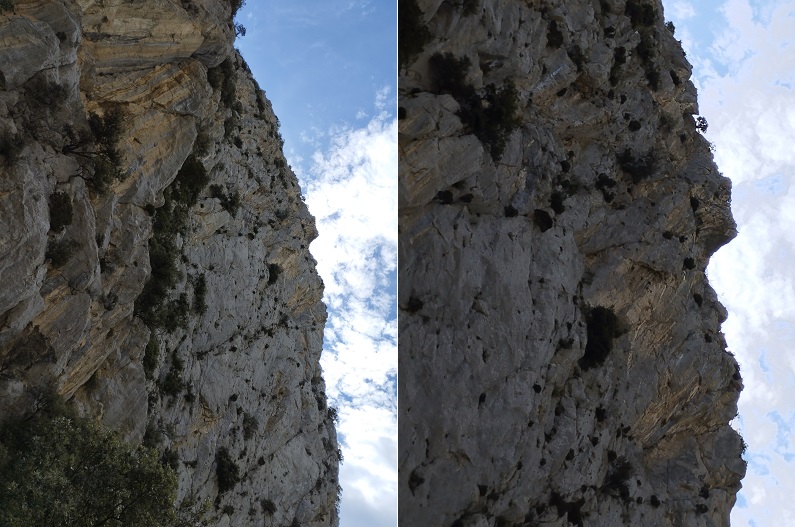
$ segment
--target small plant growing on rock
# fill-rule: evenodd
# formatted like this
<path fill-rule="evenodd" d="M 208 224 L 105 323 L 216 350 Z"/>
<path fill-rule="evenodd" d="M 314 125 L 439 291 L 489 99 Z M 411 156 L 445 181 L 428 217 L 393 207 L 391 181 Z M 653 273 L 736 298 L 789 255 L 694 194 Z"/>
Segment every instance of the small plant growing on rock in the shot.
<path fill-rule="evenodd" d="M 653 25 L 657 17 L 657 13 L 655 9 L 652 5 L 641 0 L 627 0 L 625 8 L 625 15 L 630 17 L 633 28 L 637 29 L 640 27 L 648 27 Z"/>
<path fill-rule="evenodd" d="M 632 181 L 636 184 L 652 175 L 656 171 L 657 165 L 656 157 L 653 151 L 650 151 L 645 155 L 638 157 L 628 149 L 626 149 L 616 157 L 622 170 L 631 176 Z"/>
<path fill-rule="evenodd" d="M 235 217 L 240 206 L 241 201 L 239 192 L 237 191 L 226 193 L 221 185 L 215 184 L 210 186 L 210 196 L 219 200 L 222 207 L 233 217 Z"/>
<path fill-rule="evenodd" d="M 614 339 L 621 334 L 618 318 L 612 310 L 608 308 L 598 306 L 591 309 L 586 315 L 587 331 L 587 341 L 584 354 L 578 361 L 578 365 L 585 371 L 603 364 L 612 350 Z"/>
<path fill-rule="evenodd" d="M 201 273 L 197 278 L 194 285 L 193 312 L 199 315 L 203 315 L 207 309 L 206 297 L 207 287 L 205 274 Z"/>
<path fill-rule="evenodd" d="M 245 5 L 245 0 L 229 0 L 230 4 L 232 17 L 236 16 L 236 15 L 241 8 Z"/>
<path fill-rule="evenodd" d="M 143 360 L 143 366 L 146 378 L 150 380 L 157 365 L 159 357 L 159 346 L 155 335 L 153 331 L 151 331 L 149 340 L 145 348 Z"/>
<path fill-rule="evenodd" d="M 418 5 L 416 0 L 399 0 L 398 5 L 398 33 L 400 37 L 398 40 L 398 60 L 400 68 L 404 66 L 417 55 L 420 53 L 431 37 L 430 33 L 427 27 L 423 24 L 422 19 L 423 14 Z"/>
<path fill-rule="evenodd" d="M 45 255 L 45 258 L 49 259 L 52 265 L 57 268 L 62 267 L 74 254 L 79 245 L 75 240 L 63 239 L 61 240 L 53 240 L 49 242 Z"/>
<path fill-rule="evenodd" d="M 0 155 L 6 158 L 6 164 L 13 164 L 17 159 L 22 148 L 22 143 L 19 137 L 8 132 L 0 134 Z"/>
<path fill-rule="evenodd" d="M 516 115 L 518 108 L 518 93 L 513 82 L 507 81 L 499 90 L 493 83 L 484 87 L 482 96 L 478 94 L 474 87 L 466 82 L 466 75 L 471 63 L 467 57 L 458 58 L 450 53 L 437 54 L 429 58 L 429 65 L 434 75 L 438 92 L 452 95 L 459 104 L 460 109 L 458 114 L 461 120 L 480 140 L 488 145 L 493 160 L 500 159 L 510 134 L 519 124 Z"/>
<path fill-rule="evenodd" d="M 56 232 L 60 231 L 72 223 L 73 215 L 73 210 L 71 197 L 67 193 L 61 192 L 56 192 L 51 195 L 49 203 L 50 221 L 50 229 Z"/>
<path fill-rule="evenodd" d="M 231 457 L 227 448 L 223 447 L 218 450 L 216 457 L 216 474 L 218 482 L 219 495 L 233 489 L 236 484 L 240 481 L 239 474 L 239 469 Z"/>

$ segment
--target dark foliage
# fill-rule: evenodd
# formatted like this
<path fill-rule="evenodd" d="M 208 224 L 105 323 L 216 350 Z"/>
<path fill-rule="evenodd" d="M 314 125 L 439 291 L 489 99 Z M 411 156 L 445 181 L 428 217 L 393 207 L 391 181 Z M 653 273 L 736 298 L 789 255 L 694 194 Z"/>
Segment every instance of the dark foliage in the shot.
<path fill-rule="evenodd" d="M 622 170 L 631 176 L 632 181 L 636 184 L 652 175 L 655 171 L 657 166 L 656 157 L 653 150 L 642 156 L 636 157 L 628 148 L 617 156 L 618 163 Z"/>
<path fill-rule="evenodd" d="M 563 203 L 564 199 L 564 195 L 558 191 L 552 193 L 550 200 L 550 205 L 556 215 L 562 214 L 565 211 L 565 207 Z"/>
<path fill-rule="evenodd" d="M 194 295 L 192 308 L 193 312 L 199 315 L 203 315 L 207 309 L 206 296 L 207 288 L 205 275 L 203 273 L 198 276 L 195 282 L 193 291 Z"/>
<path fill-rule="evenodd" d="M 542 232 L 546 232 L 548 230 L 553 227 L 553 222 L 552 218 L 549 213 L 544 210 L 540 209 L 536 209 L 534 212 L 533 219 L 535 224 Z"/>
<path fill-rule="evenodd" d="M 427 44 L 431 37 L 429 30 L 424 24 L 422 20 L 423 14 L 415 0 L 398 0 L 398 60 L 400 68 L 407 65 L 409 61 L 413 60 L 415 56 L 422 52 L 423 48 Z"/>
<path fill-rule="evenodd" d="M 22 142 L 19 136 L 12 136 L 8 131 L 0 136 L 0 155 L 6 158 L 6 164 L 13 164 L 17 159 L 22 148 Z"/>
<path fill-rule="evenodd" d="M 460 6 L 462 10 L 462 14 L 468 16 L 476 14 L 478 11 L 478 0 L 460 0 L 459 6 Z"/>
<path fill-rule="evenodd" d="M 587 331 L 587 341 L 584 354 L 578 361 L 579 366 L 585 371 L 594 367 L 601 366 L 605 361 L 613 347 L 613 340 L 620 334 L 618 318 L 612 310 L 604 307 L 599 306 L 591 309 L 586 315 Z"/>
<path fill-rule="evenodd" d="M 193 148 L 193 152 L 194 156 L 200 158 L 206 156 L 209 151 L 211 145 L 211 141 L 205 129 L 201 128 L 197 131 L 197 136 L 195 140 Z"/>
<path fill-rule="evenodd" d="M 272 500 L 268 499 L 263 499 L 261 503 L 262 509 L 264 513 L 268 515 L 272 515 L 276 512 L 276 508 L 275 504 Z"/>
<path fill-rule="evenodd" d="M 143 362 L 144 371 L 147 378 L 151 378 L 152 375 L 157 365 L 159 357 L 159 345 L 154 331 L 151 331 L 149 340 L 145 348 Z"/>
<path fill-rule="evenodd" d="M 641 60 L 647 80 L 654 91 L 660 88 L 660 73 L 659 68 L 656 63 L 657 45 L 651 29 L 643 28 L 640 32 L 640 40 L 636 50 Z"/>
<path fill-rule="evenodd" d="M 444 205 L 448 205 L 453 203 L 453 196 L 452 192 L 448 190 L 440 191 L 439 190 L 433 200 L 440 204 Z"/>
<path fill-rule="evenodd" d="M 236 16 L 236 15 L 241 8 L 245 5 L 245 0 L 229 0 L 231 9 L 231 13 L 232 17 Z"/>
<path fill-rule="evenodd" d="M 456 100 L 476 97 L 476 93 L 474 88 L 466 82 L 467 71 L 471 65 L 471 60 L 467 57 L 456 58 L 453 54 L 448 52 L 443 54 L 437 53 L 431 56 L 428 61 L 429 68 L 431 71 L 436 82 L 436 89 L 439 94 L 451 94 Z"/>
<path fill-rule="evenodd" d="M 282 270 L 278 264 L 273 263 L 268 265 L 268 272 L 269 276 L 267 282 L 269 286 L 275 284 Z"/>
<path fill-rule="evenodd" d="M 175 397 L 181 393 L 186 387 L 182 374 L 184 367 L 184 362 L 177 355 L 175 351 L 172 355 L 171 368 L 166 376 L 160 384 L 160 388 L 163 393 L 170 396 Z"/>
<path fill-rule="evenodd" d="M 208 81 L 214 90 L 221 90 L 221 101 L 227 108 L 232 109 L 237 101 L 236 87 L 235 83 L 236 79 L 235 67 L 233 62 L 229 57 L 219 65 L 213 68 L 208 69 L 207 74 Z"/>
<path fill-rule="evenodd" d="M 78 417 L 55 393 L 47 393 L 40 399 L 37 412 L 22 419 L 6 422 L 0 434 L 0 514 L 0 525 L 16 526 L 101 525 L 109 527 L 172 526 L 176 517 L 173 503 L 176 493 L 176 477 L 173 471 L 159 463 L 156 451 L 126 444 L 113 435 L 101 429 L 91 420 Z"/>
<path fill-rule="evenodd" d="M 434 76 L 438 93 L 444 93 L 452 95 L 460 105 L 459 116 L 468 129 L 477 136 L 480 141 L 488 145 L 493 159 L 497 160 L 502 154 L 510 134 L 519 124 L 516 114 L 518 107 L 518 94 L 514 84 L 509 81 L 498 90 L 493 83 L 484 87 L 483 94 L 479 95 L 473 86 L 466 82 L 467 71 L 471 64 L 467 57 L 458 58 L 450 53 L 437 54 L 429 58 L 429 65 Z"/>
<path fill-rule="evenodd" d="M 632 473 L 632 466 L 630 462 L 623 458 L 618 458 L 611 462 L 611 463 L 602 485 L 602 491 L 611 494 L 616 494 L 625 500 L 629 499 L 629 492 L 628 481 Z"/>
<path fill-rule="evenodd" d="M 557 48 L 561 47 L 563 43 L 563 36 L 557 25 L 557 22 L 554 20 L 550 20 L 547 27 L 547 47 Z"/>
<path fill-rule="evenodd" d="M 626 61 L 626 48 L 622 46 L 617 46 L 614 51 L 614 60 L 610 70 L 609 79 L 611 86 L 616 86 L 618 83 L 621 70 Z"/>
<path fill-rule="evenodd" d="M 245 413 L 243 419 L 243 425 L 244 439 L 249 440 L 253 438 L 256 434 L 258 430 L 259 423 L 256 417 Z"/>
<path fill-rule="evenodd" d="M 226 447 L 222 447 L 218 451 L 215 458 L 216 464 L 216 474 L 218 481 L 219 494 L 222 494 L 232 489 L 240 480 L 238 467 L 231 457 Z"/>
<path fill-rule="evenodd" d="M 559 517 L 563 517 L 565 516 L 569 524 L 572 524 L 578 527 L 583 527 L 583 514 L 581 509 L 585 502 L 584 497 L 575 502 L 566 502 L 558 493 L 553 492 L 550 499 L 550 504 L 556 508 Z"/>
<path fill-rule="evenodd" d="M 49 242 L 45 255 L 45 258 L 49 259 L 52 265 L 57 268 L 64 266 L 74 254 L 79 245 L 77 242 L 67 239 L 55 240 Z"/>
<path fill-rule="evenodd" d="M 653 25 L 657 18 L 657 14 L 656 10 L 652 5 L 641 0 L 627 0 L 625 8 L 625 15 L 630 17 L 633 28 L 637 29 L 640 27 L 648 27 Z"/>
<path fill-rule="evenodd" d="M 178 232 L 184 234 L 187 228 L 188 212 L 190 207 L 196 204 L 198 197 L 209 181 L 209 177 L 203 165 L 192 153 L 184 162 L 174 181 L 164 192 L 164 205 L 155 211 L 152 237 L 149 243 L 149 254 L 152 273 L 143 290 L 135 302 L 134 312 L 145 321 L 151 329 L 164 328 L 169 331 L 173 331 L 179 327 L 186 327 L 190 306 L 184 293 L 177 299 L 168 301 L 168 293 L 180 279 L 177 260 L 179 251 L 176 246 L 175 237 Z"/>
<path fill-rule="evenodd" d="M 14 9 L 14 0 L 0 0 L 0 12 L 8 11 Z"/>
<path fill-rule="evenodd" d="M 210 196 L 219 200 L 222 206 L 231 216 L 235 217 L 240 206 L 240 195 L 238 191 L 226 193 L 221 185 L 215 184 L 210 186 Z"/>
<path fill-rule="evenodd" d="M 60 231 L 72 223 L 73 215 L 73 209 L 71 197 L 67 193 L 61 192 L 56 192 L 51 195 L 49 203 L 50 221 L 50 229 L 53 231 Z"/>
<path fill-rule="evenodd" d="M 103 113 L 102 117 L 95 113 L 90 114 L 88 121 L 90 130 L 94 138 L 96 148 L 95 152 L 77 151 L 78 148 L 85 145 L 79 143 L 65 146 L 65 153 L 74 152 L 92 158 L 94 163 L 94 172 L 91 182 L 94 191 L 102 195 L 106 192 L 113 180 L 123 180 L 121 169 L 122 158 L 117 146 L 121 138 L 124 123 L 126 116 L 120 107 L 114 106 Z"/>

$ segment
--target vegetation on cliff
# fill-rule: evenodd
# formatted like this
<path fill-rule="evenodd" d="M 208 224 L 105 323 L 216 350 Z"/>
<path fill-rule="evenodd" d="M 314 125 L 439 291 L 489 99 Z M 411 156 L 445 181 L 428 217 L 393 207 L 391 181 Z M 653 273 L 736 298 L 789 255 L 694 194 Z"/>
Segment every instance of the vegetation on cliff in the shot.
<path fill-rule="evenodd" d="M 178 525 L 175 507 L 176 475 L 174 470 L 160 463 L 157 451 L 145 447 L 126 444 L 112 433 L 102 429 L 90 419 L 81 418 L 56 395 L 49 393 L 40 398 L 37 411 L 29 416 L 7 422 L 0 431 L 0 525 L 9 527 L 58 526 L 158 527 Z"/>

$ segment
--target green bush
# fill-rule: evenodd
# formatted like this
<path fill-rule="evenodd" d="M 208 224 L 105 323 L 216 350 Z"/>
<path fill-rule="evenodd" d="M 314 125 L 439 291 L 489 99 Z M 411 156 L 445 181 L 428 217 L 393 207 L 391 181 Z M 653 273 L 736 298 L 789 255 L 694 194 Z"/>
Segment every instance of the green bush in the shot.
<path fill-rule="evenodd" d="M 151 329 L 164 328 L 168 331 L 173 331 L 179 327 L 187 327 L 187 317 L 191 307 L 184 292 L 178 299 L 168 301 L 169 293 L 181 278 L 178 268 L 179 251 L 176 245 L 175 237 L 177 233 L 186 234 L 189 208 L 197 203 L 199 196 L 209 181 L 209 176 L 204 166 L 192 153 L 186 159 L 172 184 L 164 192 L 164 205 L 154 211 L 153 235 L 149 242 L 149 254 L 152 273 L 143 290 L 135 302 L 134 313 L 143 319 Z"/>
<path fill-rule="evenodd" d="M 228 58 L 218 66 L 208 69 L 207 76 L 209 84 L 216 90 L 221 90 L 221 100 L 226 107 L 232 109 L 237 99 L 236 88 L 235 84 L 236 76 L 234 64 L 232 60 Z"/>
<path fill-rule="evenodd" d="M 578 361 L 579 365 L 584 371 L 603 364 L 611 351 L 613 346 L 613 340 L 620 335 L 619 322 L 618 318 L 612 310 L 604 307 L 599 306 L 591 309 L 586 315 L 587 331 L 587 341 L 584 354 Z"/>
<path fill-rule="evenodd" d="M 478 0 L 460 0 L 460 6 L 462 10 L 462 14 L 467 15 L 467 16 L 476 14 L 478 11 Z"/>
<path fill-rule="evenodd" d="M 245 5 L 245 0 L 229 0 L 231 8 L 231 11 L 232 17 L 236 16 L 237 12 Z"/>
<path fill-rule="evenodd" d="M 156 527 L 174 525 L 176 517 L 174 503 L 176 492 L 176 474 L 159 463 L 157 452 L 148 448 L 126 444 L 88 419 L 80 418 L 55 395 L 47 394 L 37 412 L 24 418 L 5 422 L 0 433 L 0 524 L 8 527 L 59 526 Z"/>
<path fill-rule="evenodd" d="M 201 128 L 197 131 L 197 136 L 194 143 L 193 149 L 193 153 L 195 157 L 202 157 L 206 156 L 209 151 L 211 145 L 211 141 L 205 129 Z"/>
<path fill-rule="evenodd" d="M 653 150 L 642 156 L 636 157 L 629 149 L 625 149 L 622 153 L 618 154 L 617 159 L 622 170 L 630 175 L 632 180 L 636 184 L 654 174 L 657 167 L 657 160 Z"/>
<path fill-rule="evenodd" d="M 618 84 L 621 67 L 625 64 L 626 60 L 626 49 L 622 46 L 618 46 L 614 51 L 614 59 L 611 68 L 609 76 L 609 81 L 612 87 Z"/>
<path fill-rule="evenodd" d="M 230 215 L 234 217 L 239 209 L 241 201 L 239 192 L 237 191 L 226 193 L 225 194 L 224 189 L 221 185 L 215 184 L 210 186 L 210 196 L 220 200 L 221 205 Z"/>
<path fill-rule="evenodd" d="M 175 351 L 172 355 L 172 361 L 170 370 L 166 376 L 160 384 L 160 388 L 163 393 L 170 396 L 175 397 L 181 393 L 186 387 L 182 375 L 184 368 L 184 363 L 177 355 Z"/>
<path fill-rule="evenodd" d="M 231 457 L 226 447 L 221 447 L 216 454 L 216 474 L 218 481 L 219 495 L 233 489 L 240 480 L 238 467 Z"/>
<path fill-rule="evenodd" d="M 71 197 L 67 193 L 61 192 L 56 192 L 51 195 L 49 203 L 50 221 L 50 229 L 53 231 L 60 231 L 72 223 L 73 215 L 73 210 Z"/>
<path fill-rule="evenodd" d="M 7 164 L 12 164 L 17 160 L 22 149 L 22 144 L 20 138 L 15 135 L 11 135 L 9 131 L 0 136 L 0 155 L 6 158 Z"/>
<path fill-rule="evenodd" d="M 460 109 L 458 114 L 465 126 L 483 142 L 488 145 L 492 158 L 496 161 L 502 154 L 510 134 L 519 124 L 516 114 L 518 107 L 518 93 L 513 82 L 508 81 L 498 90 L 493 83 L 485 86 L 481 97 L 473 87 L 466 82 L 466 74 L 471 63 L 467 57 L 457 58 L 450 53 L 440 54 L 436 53 L 429 60 L 429 64 L 435 80 L 438 92 L 452 95 L 459 104 Z"/>
<path fill-rule="evenodd" d="M 456 100 L 476 97 L 475 88 L 466 82 L 466 76 L 471 63 L 470 59 L 466 56 L 459 58 L 455 57 L 452 53 L 437 53 L 431 56 L 428 61 L 429 68 L 436 82 L 437 93 L 452 95 Z"/>
<path fill-rule="evenodd" d="M 205 274 L 201 273 L 197 278 L 194 285 L 194 291 L 193 304 L 192 306 L 193 312 L 199 315 L 203 315 L 207 309 L 206 297 L 207 287 Z"/>
<path fill-rule="evenodd" d="M 95 191 L 102 195 L 106 192 L 113 180 L 123 180 L 123 174 L 121 170 L 122 158 L 117 146 L 121 138 L 123 125 L 126 118 L 125 113 L 117 105 L 104 112 L 102 117 L 93 112 L 89 117 L 89 127 L 94 137 L 96 144 L 96 151 L 89 153 L 82 153 L 94 159 L 94 174 L 91 182 Z M 68 151 L 75 151 L 73 144 Z"/>
<path fill-rule="evenodd" d="M 422 19 L 423 14 L 415 0 L 398 0 L 398 60 L 400 68 L 404 66 L 423 50 L 424 46 L 430 41 L 431 37 L 430 33 L 427 27 L 423 24 Z"/>
<path fill-rule="evenodd" d="M 243 425 L 244 439 L 249 440 L 253 438 L 256 434 L 258 430 L 259 423 L 256 417 L 248 414 L 249 413 L 244 413 L 243 421 Z"/>
<path fill-rule="evenodd" d="M 14 1 L 12 0 L 0 0 L 0 12 L 11 10 L 13 10 L 14 6 Z"/>
<path fill-rule="evenodd" d="M 657 14 L 656 10 L 651 4 L 645 3 L 641 0 L 627 0 L 625 8 L 625 15 L 630 17 L 633 28 L 637 29 L 640 27 L 648 27 L 653 25 L 657 18 Z"/>
<path fill-rule="evenodd" d="M 143 360 L 144 371 L 147 379 L 151 379 L 153 373 L 157 365 L 159 357 L 159 347 L 156 336 L 154 331 L 150 331 L 150 337 L 145 349 Z"/>
<path fill-rule="evenodd" d="M 45 253 L 45 258 L 50 260 L 52 265 L 57 268 L 64 266 L 74 254 L 79 245 L 77 242 L 67 239 L 55 240 L 49 242 L 47 249 Z"/>

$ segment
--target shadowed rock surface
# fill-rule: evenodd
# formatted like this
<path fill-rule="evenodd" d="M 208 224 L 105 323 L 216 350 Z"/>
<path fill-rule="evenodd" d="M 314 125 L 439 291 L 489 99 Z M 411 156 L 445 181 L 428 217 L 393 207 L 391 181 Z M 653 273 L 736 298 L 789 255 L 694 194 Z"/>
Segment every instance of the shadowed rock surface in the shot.
<path fill-rule="evenodd" d="M 745 470 L 741 439 L 731 427 L 742 382 L 737 363 L 727 351 L 720 325 L 727 315 L 705 277 L 709 255 L 737 234 L 729 207 L 730 182 L 717 171 L 708 144 L 696 128 L 697 102 L 689 65 L 657 0 L 548 1 L 484 0 L 401 0 L 399 97 L 400 355 L 399 518 L 402 526 L 726 526 Z"/>
<path fill-rule="evenodd" d="M 50 384 L 80 409 L 129 440 L 157 447 L 178 471 L 178 502 L 196 509 L 210 502 L 209 520 L 215 525 L 337 525 L 338 448 L 319 363 L 326 312 L 321 300 L 323 288 L 307 246 L 318 235 L 294 175 L 283 155 L 278 120 L 243 60 L 232 47 L 234 36 L 230 2 L 218 0 L 54 1 L 16 0 L 13 9 L 0 13 L 0 361 L 0 419 L 27 412 Z"/>

